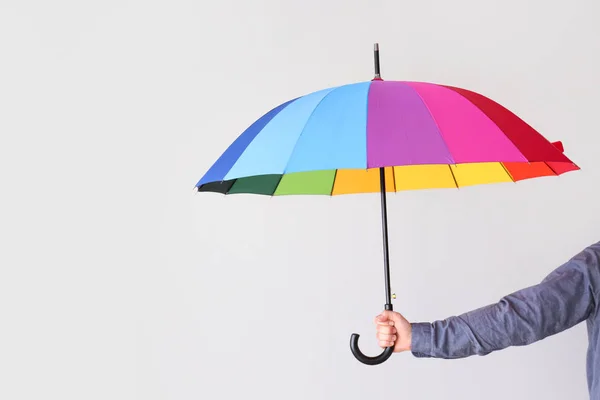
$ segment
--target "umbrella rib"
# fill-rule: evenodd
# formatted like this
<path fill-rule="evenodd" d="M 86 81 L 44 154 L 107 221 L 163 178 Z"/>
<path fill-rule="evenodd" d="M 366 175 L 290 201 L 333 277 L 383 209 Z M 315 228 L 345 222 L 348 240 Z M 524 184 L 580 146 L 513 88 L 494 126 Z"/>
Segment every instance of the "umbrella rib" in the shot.
<path fill-rule="evenodd" d="M 337 177 L 338 169 L 335 169 L 334 175 L 332 183 L 331 191 L 330 192 L 330 197 L 333 196 L 334 186 L 335 188 L 335 182 Z"/>
<path fill-rule="evenodd" d="M 554 176 L 559 176 L 559 174 L 547 163 L 549 162 L 544 162 L 544 164 L 556 175 Z"/>
<path fill-rule="evenodd" d="M 506 167 L 503 162 L 500 162 L 500 164 L 504 170 L 505 172 L 514 183 L 516 183 L 515 179 L 514 178 L 510 173 Z"/>
<path fill-rule="evenodd" d="M 269 195 L 272 199 L 273 198 L 278 188 L 278 187 L 281 183 L 282 179 L 284 175 L 285 174 L 281 174 L 277 183 L 274 188 L 272 193 Z"/>
<path fill-rule="evenodd" d="M 459 185 L 458 185 L 456 177 L 454 173 L 451 165 L 449 163 L 448 166 L 450 171 L 455 184 L 456 188 L 459 189 Z"/>

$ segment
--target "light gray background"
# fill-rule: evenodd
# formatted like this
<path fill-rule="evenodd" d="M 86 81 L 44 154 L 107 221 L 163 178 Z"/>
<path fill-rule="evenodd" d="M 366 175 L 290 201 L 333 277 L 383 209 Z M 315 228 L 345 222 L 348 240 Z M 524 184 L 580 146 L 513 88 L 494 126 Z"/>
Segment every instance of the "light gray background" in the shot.
<path fill-rule="evenodd" d="M 599 138 L 597 124 L 600 59 L 598 2 L 591 0 L 565 2 L 536 0 L 326 1 L 18 1 L 0 0 L 0 168 L 2 192 L 0 214 L 0 399 L 21 399 L 289 399 L 586 399 L 585 365 L 586 335 L 584 324 L 531 346 L 458 361 L 418 360 L 408 354 L 396 355 L 380 367 L 364 367 L 352 357 L 347 343 L 351 332 L 360 332 L 363 351 L 378 354 L 372 321 L 384 303 L 378 195 L 276 198 L 195 194 L 192 187 L 234 138 L 263 113 L 281 102 L 322 88 L 372 78 L 372 44 L 380 41 L 383 78 L 430 81 L 468 87 L 505 104 L 552 140 L 563 140 L 568 154 L 583 170 L 556 178 L 464 189 L 400 193 L 389 197 L 392 282 L 398 296 L 394 306 L 412 321 L 427 321 L 460 313 L 498 300 L 502 295 L 535 283 L 575 253 L 598 239 Z"/>

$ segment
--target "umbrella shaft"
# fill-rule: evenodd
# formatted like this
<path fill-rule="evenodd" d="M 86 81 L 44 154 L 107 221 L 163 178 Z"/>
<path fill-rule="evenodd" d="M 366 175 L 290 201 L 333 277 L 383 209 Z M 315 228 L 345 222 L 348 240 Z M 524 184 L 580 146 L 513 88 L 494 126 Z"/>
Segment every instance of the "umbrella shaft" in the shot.
<path fill-rule="evenodd" d="M 375 74 L 375 78 L 380 78 L 381 74 L 380 67 L 379 46 L 378 44 L 377 44 L 375 44 L 374 49 L 374 62 Z"/>
<path fill-rule="evenodd" d="M 386 189 L 385 172 L 385 168 L 380 168 L 380 177 L 381 199 L 382 224 L 383 240 L 384 268 L 386 300 L 385 309 L 388 310 L 392 310 L 391 296 L 390 279 L 389 258 L 388 235 L 387 212 Z"/>

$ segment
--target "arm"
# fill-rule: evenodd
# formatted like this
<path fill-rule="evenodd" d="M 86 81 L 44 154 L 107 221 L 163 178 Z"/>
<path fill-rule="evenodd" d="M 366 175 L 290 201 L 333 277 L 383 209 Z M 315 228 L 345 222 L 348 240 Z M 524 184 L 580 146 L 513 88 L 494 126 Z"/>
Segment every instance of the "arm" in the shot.
<path fill-rule="evenodd" d="M 512 346 L 526 345 L 568 329 L 588 318 L 595 308 L 595 290 L 598 286 L 600 248 L 598 244 L 588 248 L 555 270 L 539 284 L 516 292 L 504 297 L 497 303 L 457 316 L 431 323 L 419 323 L 411 324 L 411 351 L 416 357 L 461 358 L 473 355 L 483 355 Z"/>

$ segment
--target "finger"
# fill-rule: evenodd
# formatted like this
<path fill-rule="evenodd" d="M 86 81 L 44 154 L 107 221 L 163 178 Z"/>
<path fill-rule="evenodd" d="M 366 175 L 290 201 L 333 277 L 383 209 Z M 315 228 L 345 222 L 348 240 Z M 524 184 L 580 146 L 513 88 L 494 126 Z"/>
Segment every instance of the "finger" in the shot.
<path fill-rule="evenodd" d="M 381 325 L 377 327 L 377 332 L 379 332 L 385 334 L 395 334 L 396 332 L 396 327 Z"/>
<path fill-rule="evenodd" d="M 396 335 L 378 334 L 377 337 L 379 340 L 380 341 L 387 341 L 394 342 L 397 340 L 397 336 Z"/>
<path fill-rule="evenodd" d="M 375 317 L 374 322 L 378 325 L 388 325 L 392 326 L 394 325 L 394 321 L 384 316 L 378 315 L 380 316 Z"/>
<path fill-rule="evenodd" d="M 383 348 L 390 347 L 394 346 L 394 343 L 389 341 L 379 341 L 379 346 Z"/>

